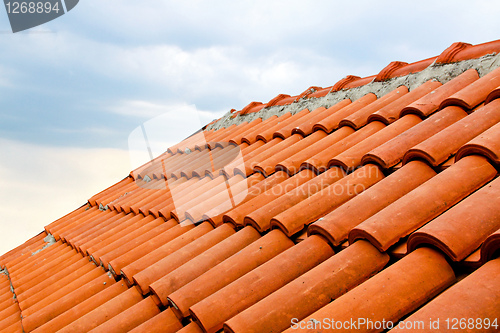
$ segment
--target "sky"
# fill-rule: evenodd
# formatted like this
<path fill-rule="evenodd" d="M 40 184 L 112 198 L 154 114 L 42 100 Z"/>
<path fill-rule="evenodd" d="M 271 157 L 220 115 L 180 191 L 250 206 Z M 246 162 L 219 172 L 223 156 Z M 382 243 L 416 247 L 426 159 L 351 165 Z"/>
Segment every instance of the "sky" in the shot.
<path fill-rule="evenodd" d="M 252 101 L 266 102 L 281 93 L 297 95 L 310 86 L 330 86 L 347 75 L 367 76 L 376 74 L 392 61 L 413 62 L 438 55 L 454 42 L 483 43 L 500 38 L 499 1 L 483 1 L 235 1 L 81 0 L 73 10 L 54 20 L 29 30 L 12 34 L 5 9 L 0 8 L 0 236 L 0 254 L 7 252 L 42 231 L 44 226 L 84 204 L 93 195 L 127 176 L 132 168 L 129 156 L 128 137 L 139 125 L 163 114 L 196 109 L 209 120 L 217 118 L 233 108 L 239 110 Z"/>

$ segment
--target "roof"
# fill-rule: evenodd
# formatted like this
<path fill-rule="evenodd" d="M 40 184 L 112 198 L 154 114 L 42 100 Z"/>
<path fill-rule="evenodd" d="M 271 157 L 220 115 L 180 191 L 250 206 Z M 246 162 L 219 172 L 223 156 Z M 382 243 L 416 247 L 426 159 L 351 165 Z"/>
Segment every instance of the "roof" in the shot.
<path fill-rule="evenodd" d="M 392 62 L 378 74 L 364 78 L 350 75 L 329 87 L 310 87 L 296 96 L 280 94 L 267 103 L 253 102 L 241 110 L 233 110 L 110 187 L 90 198 L 84 205 L 46 226 L 43 232 L 0 257 L 0 326 L 3 332 L 217 332 L 323 332 L 332 327 L 349 331 L 401 330 L 422 324 L 421 330 L 451 330 L 453 325 L 462 329 L 498 331 L 500 311 L 500 85 L 500 40 L 478 45 L 454 43 L 440 55 L 414 63 Z"/>

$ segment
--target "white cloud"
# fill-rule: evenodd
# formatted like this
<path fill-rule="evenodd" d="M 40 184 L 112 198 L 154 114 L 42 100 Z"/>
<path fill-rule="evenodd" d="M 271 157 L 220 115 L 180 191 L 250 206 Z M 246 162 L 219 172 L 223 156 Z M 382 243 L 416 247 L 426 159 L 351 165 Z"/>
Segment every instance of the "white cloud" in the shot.
<path fill-rule="evenodd" d="M 0 139 L 0 234 L 4 236 L 0 245 L 0 253 L 2 254 L 19 245 L 42 231 L 44 226 L 61 217 L 82 205 L 93 195 L 112 185 L 128 175 L 130 168 L 128 152 L 123 150 L 109 149 L 55 148 Z"/>

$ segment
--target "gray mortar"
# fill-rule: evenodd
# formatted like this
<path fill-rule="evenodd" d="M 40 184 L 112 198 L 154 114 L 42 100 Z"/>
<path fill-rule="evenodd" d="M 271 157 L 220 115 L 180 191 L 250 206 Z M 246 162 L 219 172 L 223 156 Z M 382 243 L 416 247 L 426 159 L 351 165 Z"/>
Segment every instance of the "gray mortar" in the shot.
<path fill-rule="evenodd" d="M 47 248 L 56 243 L 56 241 L 53 235 L 49 234 L 44 238 L 44 242 L 48 243 L 46 244 L 40 249 L 34 252 L 32 252 L 31 256 L 32 256 L 42 251 Z"/>
<path fill-rule="evenodd" d="M 238 115 L 234 118 L 231 118 L 232 114 L 228 111 L 221 119 L 205 128 L 208 130 L 213 129 L 215 130 L 235 124 L 239 124 L 245 121 L 250 122 L 258 118 L 266 119 L 274 115 L 280 116 L 285 113 L 290 112 L 292 115 L 306 108 L 312 111 L 319 107 L 329 108 L 344 99 L 349 98 L 353 102 L 368 93 L 374 93 L 378 98 L 404 84 L 410 91 L 431 79 L 437 80 L 443 84 L 451 80 L 461 74 L 465 71 L 472 68 L 476 69 L 481 77 L 487 74 L 496 68 L 500 66 L 500 54 L 489 54 L 477 59 L 473 59 L 449 64 L 432 64 L 425 69 L 419 72 L 400 77 L 393 78 L 383 82 L 372 82 L 360 87 L 330 93 L 325 96 L 317 98 L 305 98 L 288 105 L 266 107 L 257 112 L 243 115 Z"/>

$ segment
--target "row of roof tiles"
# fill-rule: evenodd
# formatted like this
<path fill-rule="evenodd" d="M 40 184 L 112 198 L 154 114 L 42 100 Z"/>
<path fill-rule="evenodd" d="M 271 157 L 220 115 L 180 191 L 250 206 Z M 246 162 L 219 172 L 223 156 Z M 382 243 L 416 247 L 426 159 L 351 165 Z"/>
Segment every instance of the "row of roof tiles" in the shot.
<path fill-rule="evenodd" d="M 497 176 L 500 124 L 500 69 L 480 78 L 473 68 L 444 84 L 431 80 L 410 91 L 404 85 L 379 98 L 371 93 L 353 102 L 347 99 L 327 109 L 323 108 L 252 121 L 192 136 L 117 184 L 90 198 L 88 204 L 47 226 L 44 232 L 0 258 L 0 264 L 6 268 L 0 296 L 0 322 L 6 331 L 45 332 L 63 331 L 162 332 L 238 332 L 323 331 L 314 325 L 328 317 L 343 321 L 358 317 L 375 321 L 384 320 L 396 323 L 406 316 L 415 320 L 434 318 L 489 318 L 491 331 L 500 306 L 499 255 L 500 237 L 500 180 Z M 452 46 L 446 56 L 451 59 L 472 48 L 465 45 Z M 388 77 L 405 66 L 395 64 L 380 77 Z M 304 321 L 300 328 L 290 327 L 293 318 Z M 477 270 L 459 277 L 464 270 Z M 47 244 L 48 233 L 55 239 Z"/>

